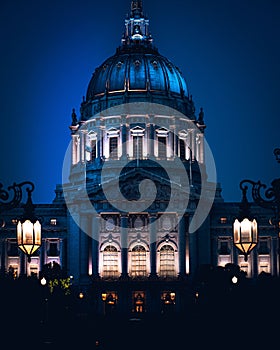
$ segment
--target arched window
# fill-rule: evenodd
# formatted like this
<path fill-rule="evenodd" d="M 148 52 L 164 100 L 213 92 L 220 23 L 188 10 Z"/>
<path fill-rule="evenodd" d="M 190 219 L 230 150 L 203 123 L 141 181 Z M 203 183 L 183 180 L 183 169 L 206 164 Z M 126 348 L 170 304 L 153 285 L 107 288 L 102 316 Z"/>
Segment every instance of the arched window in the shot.
<path fill-rule="evenodd" d="M 103 277 L 117 277 L 119 276 L 118 265 L 118 253 L 117 248 L 112 245 L 108 245 L 104 248 L 103 255 Z"/>
<path fill-rule="evenodd" d="M 175 277 L 175 254 L 174 250 L 172 246 L 166 244 L 161 247 L 160 252 L 160 271 L 159 273 L 161 277 Z"/>
<path fill-rule="evenodd" d="M 146 267 L 146 257 L 147 253 L 145 248 L 141 245 L 137 245 L 132 249 L 131 254 L 131 277 L 133 277 L 146 276 L 147 272 Z"/>

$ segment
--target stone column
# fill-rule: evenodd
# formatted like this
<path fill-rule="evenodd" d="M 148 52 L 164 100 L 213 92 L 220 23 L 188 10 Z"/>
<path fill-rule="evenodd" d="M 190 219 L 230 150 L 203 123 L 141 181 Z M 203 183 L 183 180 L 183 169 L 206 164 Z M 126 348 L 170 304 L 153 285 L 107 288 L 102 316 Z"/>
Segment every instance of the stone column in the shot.
<path fill-rule="evenodd" d="M 97 158 L 100 158 L 101 156 L 101 143 L 102 135 L 102 131 L 99 126 L 97 133 L 97 143 L 96 141 Z"/>
<path fill-rule="evenodd" d="M 235 246 L 233 242 L 233 240 L 231 240 L 231 246 L 232 254 L 231 252 L 232 259 L 232 263 L 237 265 L 239 264 L 238 259 L 238 250 Z"/>
<path fill-rule="evenodd" d="M 26 255 L 22 252 L 21 251 L 19 255 L 20 267 L 20 275 L 22 276 L 27 275 L 27 260 Z"/>
<path fill-rule="evenodd" d="M 178 156 L 179 154 L 179 138 L 177 134 L 174 134 L 174 156 Z"/>
<path fill-rule="evenodd" d="M 186 275 L 186 223 L 187 219 L 185 215 L 183 215 L 179 223 L 179 269 L 179 276 L 181 277 L 185 277 Z"/>
<path fill-rule="evenodd" d="M 79 218 L 79 213 L 75 213 L 72 215 L 69 214 L 68 219 L 68 248 L 67 261 L 68 259 L 67 265 L 69 269 L 69 273 L 74 277 L 73 283 L 76 284 L 79 278 L 80 264 L 80 258 L 79 239 L 80 231 L 79 227 L 76 222 L 78 222 Z"/>
<path fill-rule="evenodd" d="M 122 124 L 121 133 L 121 137 L 122 149 L 122 153 L 121 157 L 122 159 L 126 159 L 127 155 L 127 143 L 126 145 L 127 139 L 127 128 L 125 124 L 123 126 Z"/>
<path fill-rule="evenodd" d="M 121 268 L 122 266 L 121 278 L 127 278 L 128 276 L 128 246 L 127 248 L 128 239 L 127 241 L 128 235 L 128 218 L 127 214 L 122 214 L 121 217 Z"/>
<path fill-rule="evenodd" d="M 155 143 L 154 138 L 155 128 L 153 123 L 151 121 L 149 128 L 149 149 L 148 154 L 149 152 L 149 157 L 152 158 L 154 157 L 154 141 Z M 153 116 L 150 116 L 150 119 L 153 119 Z"/>
<path fill-rule="evenodd" d="M 175 154 L 174 149 L 174 142 L 175 132 L 173 128 L 172 128 L 169 134 L 169 146 L 171 151 L 170 156 L 170 157 L 174 158 Z"/>
<path fill-rule="evenodd" d="M 196 209 L 196 205 L 192 199 L 190 199 L 191 203 L 190 204 L 191 209 L 190 209 L 188 221 L 188 226 L 189 246 L 189 271 L 190 275 L 193 275 L 196 270 L 198 263 L 198 249 L 197 244 L 198 246 L 197 239 L 197 231 L 193 232 L 189 232 L 189 228 L 194 214 Z"/>
<path fill-rule="evenodd" d="M 150 245 L 150 278 L 157 277 L 156 262 L 156 242 L 157 238 L 156 221 L 157 217 L 156 215 L 153 215 L 149 216 L 149 225 Z"/>
<path fill-rule="evenodd" d="M 80 133 L 80 161 L 82 164 L 85 160 L 85 134 L 82 130 Z"/>
<path fill-rule="evenodd" d="M 252 270 L 252 277 L 255 278 L 258 276 L 258 254 L 257 249 L 252 249 L 254 250 L 250 253 L 251 255 L 251 260 L 252 266 L 251 264 Z"/>
<path fill-rule="evenodd" d="M 82 281 L 88 277 L 89 276 L 88 272 L 89 266 L 89 235 L 88 237 L 89 229 L 89 221 L 87 216 L 82 216 L 81 219 L 80 240 L 80 281 Z"/>
<path fill-rule="evenodd" d="M 99 242 L 100 222 L 100 216 L 94 215 L 93 214 L 91 223 L 92 229 L 91 233 L 92 241 L 92 274 L 94 278 L 98 278 L 99 276 Z"/>
<path fill-rule="evenodd" d="M 45 263 L 46 251 L 46 240 L 44 239 L 41 240 L 40 255 L 40 271 L 42 271 L 43 267 L 43 266 L 46 262 Z"/>
<path fill-rule="evenodd" d="M 65 239 L 59 239 L 59 250 L 60 264 L 63 269 L 65 266 L 65 249 L 64 251 L 65 245 Z"/>
<path fill-rule="evenodd" d="M 78 140 L 77 139 L 77 135 L 72 135 L 72 165 L 76 164 L 78 162 L 77 155 L 77 144 Z"/>

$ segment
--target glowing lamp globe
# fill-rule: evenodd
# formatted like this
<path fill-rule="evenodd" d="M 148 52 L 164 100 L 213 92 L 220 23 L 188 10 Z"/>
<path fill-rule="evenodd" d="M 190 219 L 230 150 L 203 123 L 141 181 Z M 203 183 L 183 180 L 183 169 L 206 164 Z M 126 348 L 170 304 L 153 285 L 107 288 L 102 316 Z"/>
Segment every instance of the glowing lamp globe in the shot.
<path fill-rule="evenodd" d="M 31 257 L 41 245 L 41 225 L 38 220 L 34 223 L 31 221 L 27 219 L 22 224 L 19 220 L 17 227 L 17 235 L 18 247 L 27 255 L 28 259 L 29 263 L 31 259 Z"/>
<path fill-rule="evenodd" d="M 29 262 L 31 261 L 31 257 L 37 250 L 41 245 L 41 225 L 38 219 L 34 215 L 34 208 L 31 197 L 31 190 L 28 190 L 28 199 L 25 206 L 24 211 L 24 215 L 22 219 L 18 221 L 17 228 L 17 242 L 18 246 L 27 256 Z"/>
<path fill-rule="evenodd" d="M 257 222 L 255 219 L 251 220 L 247 219 L 249 218 L 245 218 L 241 221 L 240 221 L 236 218 L 233 225 L 234 240 L 234 244 L 244 255 L 244 260 L 246 261 L 248 260 L 248 256 L 253 249 L 254 249 L 258 242 L 258 231 Z"/>

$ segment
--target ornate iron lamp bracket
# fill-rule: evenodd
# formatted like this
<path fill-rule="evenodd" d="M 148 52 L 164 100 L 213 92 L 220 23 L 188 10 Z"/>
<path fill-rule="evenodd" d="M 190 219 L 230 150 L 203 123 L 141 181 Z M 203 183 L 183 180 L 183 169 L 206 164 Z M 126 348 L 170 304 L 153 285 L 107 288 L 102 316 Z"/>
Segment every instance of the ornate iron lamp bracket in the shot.
<path fill-rule="evenodd" d="M 243 185 L 246 183 L 250 184 L 252 187 L 252 198 L 255 203 L 260 206 L 266 208 L 273 208 L 273 207 L 278 210 L 280 209 L 280 178 L 276 179 L 274 179 L 271 183 L 271 187 L 267 188 L 267 186 L 259 181 L 256 182 L 251 180 L 246 179 L 240 182 L 240 186 L 241 190 L 243 190 L 245 186 Z"/>
<path fill-rule="evenodd" d="M 3 184 L 1 182 L 0 184 L 0 213 L 4 211 L 9 210 L 18 206 L 21 202 L 23 195 L 23 186 L 27 186 L 26 192 L 33 192 L 34 188 L 34 184 L 32 182 L 26 181 L 18 184 L 14 183 L 6 189 L 3 188 Z"/>

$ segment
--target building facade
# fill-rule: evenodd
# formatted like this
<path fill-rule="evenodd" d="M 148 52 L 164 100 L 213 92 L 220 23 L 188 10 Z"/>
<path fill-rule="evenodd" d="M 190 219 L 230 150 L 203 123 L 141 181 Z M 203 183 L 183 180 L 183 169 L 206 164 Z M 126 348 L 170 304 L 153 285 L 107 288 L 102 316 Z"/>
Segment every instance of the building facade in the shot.
<path fill-rule="evenodd" d="M 256 278 L 262 271 L 275 275 L 279 274 L 279 242 L 277 232 L 268 222 L 273 215 L 272 210 L 260 208 L 252 204 L 251 209 L 258 221 L 260 238 L 257 246 L 246 261 L 233 244 L 232 233 L 232 224 L 239 211 L 239 203 L 228 203 L 223 201 L 220 185 L 208 180 L 204 134 L 205 128 L 203 108 L 197 114 L 192 96 L 179 68 L 167 58 L 159 53 L 149 32 L 149 21 L 143 14 L 142 1 L 132 1 L 130 14 L 125 20 L 125 26 L 121 44 L 114 54 L 97 67 L 89 83 L 86 95 L 81 104 L 79 118 L 73 108 L 70 130 L 72 141 L 69 153 L 70 165 L 65 166 L 66 181 L 55 189 L 55 197 L 52 203 L 35 205 L 35 210 L 42 223 L 42 245 L 29 262 L 24 254 L 17 248 L 16 233 L 16 224 L 23 211 L 24 204 L 3 213 L 0 242 L 1 269 L 3 273 L 12 269 L 15 276 L 39 274 L 45 264 L 56 262 L 72 277 L 74 286 L 79 290 L 92 295 L 95 301 L 95 310 L 100 313 L 107 313 L 116 310 L 127 313 L 162 313 L 168 310 L 186 310 L 189 301 L 194 297 L 192 281 L 199 267 L 204 265 L 223 266 L 236 263 L 251 278 Z M 200 210 L 200 216 L 195 214 Z"/>

